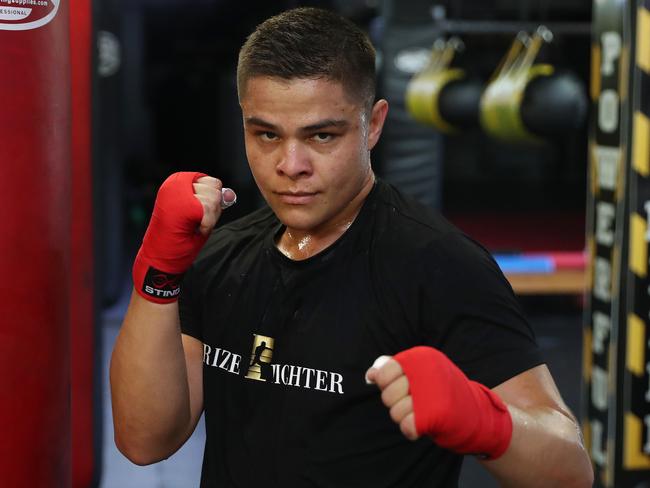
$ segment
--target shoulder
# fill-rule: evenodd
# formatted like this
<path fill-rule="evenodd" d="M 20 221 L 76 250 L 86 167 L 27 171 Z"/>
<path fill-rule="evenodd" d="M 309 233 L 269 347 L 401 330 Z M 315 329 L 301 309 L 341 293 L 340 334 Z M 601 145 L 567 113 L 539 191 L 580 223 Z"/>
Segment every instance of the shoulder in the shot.
<path fill-rule="evenodd" d="M 412 197 L 405 195 L 391 185 L 379 179 L 377 184 L 375 201 L 378 224 L 389 224 L 393 232 L 405 233 L 410 236 L 417 236 L 427 238 L 427 240 L 435 239 L 450 232 L 458 232 L 458 230 L 437 211 L 421 203 Z"/>
<path fill-rule="evenodd" d="M 493 261 L 489 252 L 480 244 L 465 234 L 448 221 L 438 212 L 401 193 L 389 184 L 379 181 L 375 201 L 375 212 L 374 245 L 379 258 L 386 258 L 387 253 L 391 256 L 391 260 L 397 259 L 402 264 L 414 260 L 422 264 L 422 259 L 444 263 L 450 261 L 479 260 L 491 265 Z"/>
<path fill-rule="evenodd" d="M 383 282 L 393 282 L 394 286 L 416 292 L 425 289 L 439 297 L 446 297 L 461 292 L 467 297 L 496 296 L 512 294 L 510 285 L 489 251 L 478 242 L 451 224 L 439 213 L 402 194 L 391 186 L 383 183 L 374 201 L 376 206 L 371 251 L 372 273 Z"/>

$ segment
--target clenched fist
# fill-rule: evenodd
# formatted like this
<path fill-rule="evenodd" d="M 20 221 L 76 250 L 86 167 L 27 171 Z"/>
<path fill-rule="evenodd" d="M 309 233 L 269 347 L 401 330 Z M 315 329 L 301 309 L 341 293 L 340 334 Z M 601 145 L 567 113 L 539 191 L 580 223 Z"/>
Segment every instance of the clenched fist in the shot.
<path fill-rule="evenodd" d="M 180 282 L 183 274 L 188 269 L 219 219 L 222 209 L 233 204 L 237 197 L 232 190 L 223 188 L 221 181 L 198 172 L 180 172 L 173 174 L 164 181 L 158 192 L 151 218 L 133 267 L 133 278 L 136 291 L 147 300 L 158 303 L 168 303 L 176 300 L 180 292 Z"/>
<path fill-rule="evenodd" d="M 202 205 L 203 209 L 203 213 L 199 227 L 199 232 L 204 235 L 208 235 L 217 223 L 223 209 L 227 208 L 236 202 L 236 195 L 232 189 L 224 188 L 220 180 L 209 176 L 202 176 L 193 183 L 194 195 Z"/>
<path fill-rule="evenodd" d="M 427 434 L 439 446 L 461 454 L 477 454 L 492 460 L 500 457 L 508 448 L 512 434 L 512 421 L 508 408 L 495 393 L 483 385 L 469 379 L 446 355 L 434 348 L 423 346 L 418 346 L 399 353 L 381 365 L 376 362 L 366 373 L 367 381 L 376 383 L 381 391 L 382 402 L 389 409 L 392 420 L 399 425 L 401 431 L 410 441 Z"/>
<path fill-rule="evenodd" d="M 389 410 L 391 419 L 398 424 L 403 435 L 410 440 L 415 440 L 420 437 L 416 430 L 413 409 L 413 401 L 410 394 L 408 378 L 404 374 L 402 369 L 399 363 L 388 356 L 380 356 L 366 374 L 366 381 L 369 383 L 375 383 L 381 391 L 381 398 L 383 403 Z"/>

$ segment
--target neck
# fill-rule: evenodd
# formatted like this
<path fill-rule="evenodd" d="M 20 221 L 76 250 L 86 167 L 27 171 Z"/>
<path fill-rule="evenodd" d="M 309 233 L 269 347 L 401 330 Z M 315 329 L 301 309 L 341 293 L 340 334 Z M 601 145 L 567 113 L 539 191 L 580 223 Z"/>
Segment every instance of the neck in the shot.
<path fill-rule="evenodd" d="M 332 244 L 347 231 L 357 217 L 366 198 L 372 189 L 375 179 L 372 172 L 361 190 L 337 217 L 318 228 L 306 230 L 296 229 L 287 227 L 279 238 L 277 246 L 282 253 L 293 260 L 302 260 L 307 259 L 321 252 Z"/>

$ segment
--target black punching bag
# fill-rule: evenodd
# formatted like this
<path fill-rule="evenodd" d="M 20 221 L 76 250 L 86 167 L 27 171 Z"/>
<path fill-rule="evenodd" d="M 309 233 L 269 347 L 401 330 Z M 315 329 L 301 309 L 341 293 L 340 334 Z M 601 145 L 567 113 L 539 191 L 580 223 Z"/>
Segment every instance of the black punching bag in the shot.
<path fill-rule="evenodd" d="M 443 137 L 431 128 L 418 123 L 406 110 L 405 95 L 408 84 L 413 75 L 424 67 L 429 59 L 431 47 L 440 34 L 432 24 L 429 10 L 430 3 L 421 0 L 403 3 L 390 0 L 383 2 L 383 16 L 385 23 L 380 44 L 381 64 L 379 75 L 380 95 L 388 100 L 390 106 L 379 148 L 381 164 L 377 168 L 377 174 L 404 192 L 413 196 L 431 207 L 438 208 L 441 204 L 442 179 Z"/>

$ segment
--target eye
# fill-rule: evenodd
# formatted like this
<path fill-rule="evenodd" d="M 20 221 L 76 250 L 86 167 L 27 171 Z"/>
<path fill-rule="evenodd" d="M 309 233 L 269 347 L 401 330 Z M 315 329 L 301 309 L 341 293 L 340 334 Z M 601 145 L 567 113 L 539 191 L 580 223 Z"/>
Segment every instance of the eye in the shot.
<path fill-rule="evenodd" d="M 257 135 L 265 142 L 271 142 L 277 140 L 278 136 L 274 133 L 273 132 L 265 131 L 266 132 L 261 132 Z"/>
<path fill-rule="evenodd" d="M 324 143 L 332 141 L 336 136 L 335 134 L 327 133 L 321 132 L 323 133 L 317 133 L 312 136 L 313 140 L 320 143 Z"/>

